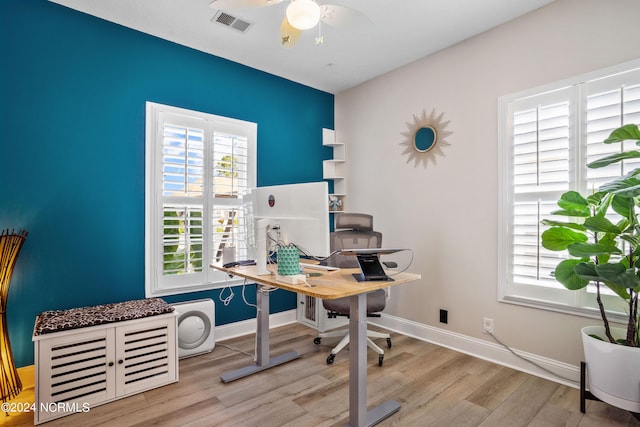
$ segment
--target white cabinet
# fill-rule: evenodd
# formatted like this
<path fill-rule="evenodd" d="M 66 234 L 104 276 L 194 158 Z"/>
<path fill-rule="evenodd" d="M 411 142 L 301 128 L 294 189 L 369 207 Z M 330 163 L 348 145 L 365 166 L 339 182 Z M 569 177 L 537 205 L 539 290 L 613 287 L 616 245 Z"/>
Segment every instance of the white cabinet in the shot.
<path fill-rule="evenodd" d="M 327 310 L 324 309 L 321 299 L 301 294 L 297 294 L 298 305 L 297 308 L 297 321 L 308 326 L 315 328 L 320 332 L 324 332 L 328 330 L 344 326 L 348 324 L 348 319 L 342 315 L 335 318 L 329 318 Z"/>
<path fill-rule="evenodd" d="M 38 424 L 76 412 L 85 411 L 94 406 L 177 381 L 178 377 L 176 326 L 176 312 L 125 321 L 38 335 L 34 335 L 35 357 L 35 416 L 34 423 Z"/>

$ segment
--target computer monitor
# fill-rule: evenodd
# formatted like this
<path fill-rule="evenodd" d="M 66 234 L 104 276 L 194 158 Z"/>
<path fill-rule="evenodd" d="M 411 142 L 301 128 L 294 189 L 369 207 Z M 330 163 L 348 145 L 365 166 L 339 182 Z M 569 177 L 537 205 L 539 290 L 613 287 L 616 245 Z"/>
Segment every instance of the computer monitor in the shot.
<path fill-rule="evenodd" d="M 308 255 L 319 257 L 326 257 L 330 254 L 329 233 L 328 186 L 325 181 L 309 183 L 281 185 L 276 186 L 258 187 L 252 190 L 248 198 L 253 206 L 253 214 L 256 226 L 255 230 L 256 238 L 256 262 L 258 269 L 258 274 L 269 274 L 266 268 L 266 255 L 269 244 L 266 240 L 266 230 L 271 229 L 270 235 L 285 244 L 294 244 Z"/>

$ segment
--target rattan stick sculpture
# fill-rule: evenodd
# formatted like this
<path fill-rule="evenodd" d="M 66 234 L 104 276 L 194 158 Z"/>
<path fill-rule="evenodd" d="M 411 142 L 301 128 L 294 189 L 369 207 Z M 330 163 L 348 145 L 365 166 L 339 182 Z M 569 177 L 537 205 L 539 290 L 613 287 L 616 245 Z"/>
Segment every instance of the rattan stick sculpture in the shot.
<path fill-rule="evenodd" d="M 1 231 L 0 238 L 0 308 L 1 312 L 0 329 L 0 397 L 3 403 L 18 395 L 22 390 L 22 385 L 17 372 L 13 358 L 7 325 L 6 307 L 10 283 L 16 261 L 21 248 L 28 234 L 25 230 L 18 232 L 6 230 Z"/>

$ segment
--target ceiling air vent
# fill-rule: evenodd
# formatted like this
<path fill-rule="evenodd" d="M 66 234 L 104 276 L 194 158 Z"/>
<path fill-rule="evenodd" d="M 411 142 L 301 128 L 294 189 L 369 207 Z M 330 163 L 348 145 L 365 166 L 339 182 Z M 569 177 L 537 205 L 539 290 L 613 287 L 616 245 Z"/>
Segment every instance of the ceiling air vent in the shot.
<path fill-rule="evenodd" d="M 215 22 L 243 33 L 247 32 L 253 25 L 253 23 L 239 18 L 221 10 L 219 10 L 211 20 L 211 22 Z"/>

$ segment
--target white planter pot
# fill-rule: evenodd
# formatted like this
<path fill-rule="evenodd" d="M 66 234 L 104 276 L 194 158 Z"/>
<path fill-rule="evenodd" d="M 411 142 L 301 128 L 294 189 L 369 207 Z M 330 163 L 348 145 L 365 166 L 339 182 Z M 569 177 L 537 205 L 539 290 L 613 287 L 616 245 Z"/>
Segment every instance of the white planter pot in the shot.
<path fill-rule="evenodd" d="M 604 326 L 590 326 L 582 329 L 582 337 L 588 376 L 589 391 L 599 399 L 616 407 L 633 412 L 640 412 L 640 348 L 629 347 L 595 339 L 588 335 L 595 335 L 605 338 Z M 627 330 L 620 328 L 610 328 L 614 338 L 624 338 Z"/>

